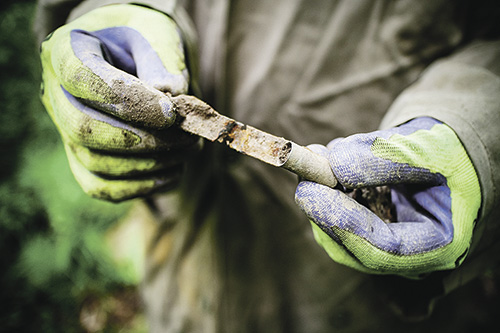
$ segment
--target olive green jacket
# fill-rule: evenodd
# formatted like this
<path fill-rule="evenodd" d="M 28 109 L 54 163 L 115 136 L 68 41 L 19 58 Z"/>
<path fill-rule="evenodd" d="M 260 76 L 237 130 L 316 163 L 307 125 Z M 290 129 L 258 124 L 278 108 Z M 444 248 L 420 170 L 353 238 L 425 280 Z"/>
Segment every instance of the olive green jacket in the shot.
<path fill-rule="evenodd" d="M 294 203 L 295 177 L 289 173 L 234 154 L 215 144 L 208 143 L 196 161 L 187 167 L 184 181 L 178 190 L 154 197 L 142 206 L 147 215 L 160 223 L 159 233 L 150 246 L 143 291 L 151 330 L 157 332 L 351 332 L 385 330 L 461 330 L 472 320 L 462 303 L 443 300 L 437 304 L 450 315 L 411 325 L 395 320 L 388 305 L 394 305 L 406 314 L 417 316 L 426 312 L 431 299 L 446 294 L 496 265 L 499 258 L 498 227 L 500 195 L 500 31 L 497 26 L 499 9 L 482 6 L 481 1 L 408 0 L 394 1 L 205 0 L 201 1 L 145 0 L 136 2 L 163 11 L 175 19 L 184 34 L 193 84 L 197 93 L 220 111 L 238 120 L 302 144 L 326 143 L 335 138 L 397 125 L 419 116 L 431 116 L 444 122 L 455 130 L 469 154 L 479 176 L 482 193 L 482 206 L 468 257 L 460 267 L 450 272 L 438 272 L 421 281 L 365 275 L 333 262 L 315 242 L 307 219 Z M 44 0 L 39 3 L 37 30 L 41 37 L 59 25 L 101 5 L 126 1 L 81 1 Z"/>

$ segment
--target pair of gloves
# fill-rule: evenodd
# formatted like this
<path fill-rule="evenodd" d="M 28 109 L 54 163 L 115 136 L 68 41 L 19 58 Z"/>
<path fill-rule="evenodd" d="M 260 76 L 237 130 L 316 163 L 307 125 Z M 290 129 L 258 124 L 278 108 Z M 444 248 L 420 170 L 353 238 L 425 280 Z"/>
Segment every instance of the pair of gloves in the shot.
<path fill-rule="evenodd" d="M 200 149 L 200 140 L 184 133 L 174 126 L 175 111 L 164 93 L 179 94 L 188 92 L 189 78 L 185 62 L 182 41 L 175 22 L 167 16 L 154 10 L 133 5 L 114 5 L 97 9 L 58 29 L 43 42 L 41 56 L 43 68 L 42 102 L 60 131 L 75 178 L 89 195 L 107 200 L 118 201 L 145 195 L 175 186 L 186 160 Z M 316 183 L 301 181 L 296 189 L 296 202 L 309 218 L 317 241 L 335 261 L 369 273 L 396 274 L 413 278 L 432 271 L 451 269 L 460 264 L 467 254 L 481 201 L 479 183 L 473 166 L 459 139 L 450 127 L 431 118 L 418 118 L 398 127 L 366 134 L 360 134 L 332 141 L 327 147 L 315 145 L 310 148 L 327 157 L 342 188 L 333 189 Z M 385 221 L 349 195 L 350 190 L 381 185 L 389 186 L 395 221 Z"/>

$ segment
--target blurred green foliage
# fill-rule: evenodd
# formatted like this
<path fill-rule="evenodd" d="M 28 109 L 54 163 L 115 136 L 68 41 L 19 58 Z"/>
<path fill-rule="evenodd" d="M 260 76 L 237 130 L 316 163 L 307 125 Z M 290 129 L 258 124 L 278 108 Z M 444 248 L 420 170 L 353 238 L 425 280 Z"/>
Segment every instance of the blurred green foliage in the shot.
<path fill-rule="evenodd" d="M 112 263 L 103 239 L 106 230 L 127 211 L 128 204 L 116 205 L 92 199 L 83 193 L 72 176 L 56 130 L 39 101 L 40 71 L 38 52 L 31 29 L 35 6 L 34 1 L 2 1 L 0 14 L 0 240 L 0 331 L 5 332 L 79 332 L 83 330 L 79 321 L 80 308 L 82 301 L 91 297 L 99 297 L 134 283 L 134 277 L 126 267 L 119 269 Z"/>

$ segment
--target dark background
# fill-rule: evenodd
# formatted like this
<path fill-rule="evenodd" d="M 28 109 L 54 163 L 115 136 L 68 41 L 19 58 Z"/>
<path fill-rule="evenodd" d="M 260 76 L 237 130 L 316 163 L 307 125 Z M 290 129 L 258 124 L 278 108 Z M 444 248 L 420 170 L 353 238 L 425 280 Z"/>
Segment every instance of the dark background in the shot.
<path fill-rule="evenodd" d="M 105 330 L 110 331 L 142 331 L 144 325 L 134 287 L 136 281 L 126 269 L 120 270 L 112 262 L 103 241 L 107 229 L 126 211 L 127 205 L 115 205 L 91 199 L 82 192 L 71 175 L 57 131 L 41 104 L 39 97 L 41 69 L 38 51 L 32 32 L 32 22 L 35 10 L 35 1 L 2 1 L 0 3 L 0 332 L 76 332 Z"/>

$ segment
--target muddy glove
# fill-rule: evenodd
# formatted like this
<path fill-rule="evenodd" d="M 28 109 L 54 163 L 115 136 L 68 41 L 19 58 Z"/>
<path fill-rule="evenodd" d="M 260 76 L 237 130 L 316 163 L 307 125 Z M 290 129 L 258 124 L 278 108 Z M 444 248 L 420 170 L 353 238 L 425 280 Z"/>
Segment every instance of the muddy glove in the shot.
<path fill-rule="evenodd" d="M 453 269 L 463 261 L 468 251 L 481 200 L 480 188 L 474 167 L 460 141 L 451 128 L 431 118 L 418 118 L 400 126 L 387 130 L 355 135 L 331 142 L 327 148 L 317 146 L 312 148 L 328 157 L 333 171 L 342 185 L 349 189 L 383 185 L 389 185 L 396 221 L 388 224 L 363 205 L 354 200 L 343 191 L 304 181 L 300 183 L 296 191 L 296 201 L 312 222 L 316 240 L 335 261 L 368 273 L 395 274 L 415 278 L 432 271 Z"/>
<path fill-rule="evenodd" d="M 148 194 L 160 189 L 171 187 L 177 182 L 184 162 L 192 152 L 199 148 L 199 140 L 171 126 L 175 120 L 173 106 L 163 92 L 168 92 L 174 95 L 188 91 L 188 77 L 181 40 L 175 23 L 167 16 L 151 9 L 132 5 L 113 5 L 99 8 L 58 29 L 43 42 L 41 56 L 43 68 L 42 101 L 61 134 L 73 174 L 84 190 L 92 196 L 113 201 L 117 201 Z"/>

